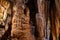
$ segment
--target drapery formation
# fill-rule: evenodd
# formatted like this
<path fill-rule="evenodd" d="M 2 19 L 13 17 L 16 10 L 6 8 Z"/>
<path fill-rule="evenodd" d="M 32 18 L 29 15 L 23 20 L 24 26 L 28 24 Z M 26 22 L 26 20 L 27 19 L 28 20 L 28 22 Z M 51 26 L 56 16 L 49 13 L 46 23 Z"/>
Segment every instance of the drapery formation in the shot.
<path fill-rule="evenodd" d="M 0 16 L 1 14 L 0 18 L 2 16 L 6 19 L 4 20 L 6 21 L 0 21 L 0 40 L 59 40 L 60 34 L 60 0 L 0 0 Z M 2 26 L 3 23 L 2 22 L 6 23 L 3 25 Z M 5 16 L 6 14 L 8 16 Z M 3 14 L 4 14 L 4 16 L 2 15 Z M 6 10 L 8 11 L 5 11 Z"/>

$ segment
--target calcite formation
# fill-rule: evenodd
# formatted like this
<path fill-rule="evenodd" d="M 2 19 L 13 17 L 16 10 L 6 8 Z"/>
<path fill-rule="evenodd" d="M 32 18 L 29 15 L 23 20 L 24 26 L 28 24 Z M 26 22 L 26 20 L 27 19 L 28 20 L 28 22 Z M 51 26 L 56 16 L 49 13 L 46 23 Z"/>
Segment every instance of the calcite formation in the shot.
<path fill-rule="evenodd" d="M 7 15 L 11 12 L 9 12 L 10 8 L 9 10 L 10 6 L 10 3 L 8 1 L 4 0 L 0 0 L 0 36 L 1 38 L 8 29 L 8 23 L 10 22 L 6 22 L 9 20 L 6 18 L 10 17 Z"/>
<path fill-rule="evenodd" d="M 45 13 L 44 8 L 45 10 L 45 5 L 43 0 L 37 0 L 38 4 L 38 10 L 39 10 L 37 14 L 36 13 L 36 18 L 37 28 L 36 26 L 38 33 L 38 35 L 37 40 L 44 40 L 44 31 L 46 26 L 46 22 Z"/>
<path fill-rule="evenodd" d="M 30 21 L 29 10 L 24 4 L 20 4 L 19 6 L 18 2 L 13 8 L 13 15 L 14 13 L 12 20 L 12 25 L 11 36 L 11 40 L 34 40 L 32 33 L 31 35 L 30 26 Z"/>

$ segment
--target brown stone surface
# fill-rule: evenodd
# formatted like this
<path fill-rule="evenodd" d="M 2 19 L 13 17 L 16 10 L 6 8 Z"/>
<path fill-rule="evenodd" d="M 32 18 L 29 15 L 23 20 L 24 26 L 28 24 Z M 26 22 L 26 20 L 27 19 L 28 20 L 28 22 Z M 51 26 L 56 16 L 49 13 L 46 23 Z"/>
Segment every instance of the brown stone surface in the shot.
<path fill-rule="evenodd" d="M 16 4 L 13 9 L 14 10 L 13 13 L 14 14 L 12 20 L 12 25 L 11 36 L 12 38 L 10 39 L 15 40 L 15 39 L 18 40 L 34 40 L 33 36 L 30 31 L 30 18 L 29 13 L 29 9 L 22 4 L 22 5 L 17 6 Z"/>
<path fill-rule="evenodd" d="M 59 5 L 60 1 L 58 0 L 32 0 L 34 1 L 31 0 L 0 0 L 0 18 L 2 18 L 0 21 L 0 38 L 1 36 L 0 40 L 50 40 L 46 38 L 49 36 L 47 35 L 51 35 L 49 34 L 52 33 L 52 36 L 51 36 L 53 40 L 59 40 L 60 28 L 60 3 Z M 48 33 L 49 28 L 48 30 L 49 25 L 50 27 L 51 32 L 49 32 Z M 32 20 L 34 20 L 32 22 L 30 26 L 30 22 Z M 35 29 L 30 28 L 33 27 L 34 25 Z M 36 10 L 37 10 L 38 13 L 36 15 Z M 32 15 L 33 19 L 31 17 L 31 20 L 30 20 L 30 18 Z M 30 14 L 30 12 L 32 13 L 34 14 Z M 32 5 L 33 2 L 35 3 L 33 4 Z M 37 8 L 35 9 L 33 8 Z M 7 12 L 7 16 L 6 14 Z M 5 20 L 6 18 L 6 22 Z M 31 1 L 31 4 L 30 3 Z"/>
<path fill-rule="evenodd" d="M 44 6 L 44 1 L 42 0 L 37 0 L 38 4 L 38 8 L 39 12 L 38 10 L 39 13 L 36 14 L 36 18 L 37 26 L 38 35 L 37 40 L 44 40 L 44 32 L 45 28 L 46 24 L 45 26 L 46 22 L 45 19 L 46 21 L 45 17 L 44 8 L 45 4 Z"/>
<path fill-rule="evenodd" d="M 52 25 L 52 32 L 53 40 L 59 40 L 59 18 L 60 14 L 59 11 L 60 7 L 59 9 L 59 4 L 58 0 L 55 0 L 55 2 L 52 7 L 54 9 L 51 9 L 51 17 L 52 23 L 51 21 Z"/>
<path fill-rule="evenodd" d="M 2 18 L 2 23 L 0 19 L 0 37 L 3 37 L 4 38 L 3 36 L 4 36 L 5 32 L 8 30 L 8 23 L 11 22 L 9 21 L 10 18 L 8 19 L 9 16 L 7 17 L 8 14 L 10 13 L 9 11 L 10 10 L 10 3 L 7 1 L 6 0 L 0 0 L 0 15 L 2 15 L 4 17 Z M 3 15 L 2 14 L 3 14 Z M 6 20 L 7 19 L 7 20 Z M 9 21 L 9 22 L 8 22 Z"/>

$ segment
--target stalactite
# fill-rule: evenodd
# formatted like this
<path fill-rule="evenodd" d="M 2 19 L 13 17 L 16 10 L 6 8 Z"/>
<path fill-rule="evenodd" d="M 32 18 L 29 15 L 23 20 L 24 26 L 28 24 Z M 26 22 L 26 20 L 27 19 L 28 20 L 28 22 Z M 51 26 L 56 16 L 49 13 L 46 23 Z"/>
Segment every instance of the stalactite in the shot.
<path fill-rule="evenodd" d="M 5 9 L 3 10 L 0 9 L 0 12 L 1 11 L 0 14 L 2 12 L 2 14 L 5 13 L 3 17 L 3 18 L 5 21 L 4 20 L 4 25 L 1 25 L 0 23 L 0 30 L 2 31 L 3 31 L 3 27 L 4 28 L 4 32 L 1 32 L 0 33 L 2 33 L 3 34 L 1 38 L 0 39 L 1 40 L 7 40 L 8 39 L 10 35 L 10 31 L 12 31 L 10 29 L 11 25 L 10 27 L 11 19 L 11 13 L 10 2 L 6 0 L 0 0 L 0 8 L 1 8 L 2 5 L 2 9 L 3 8 Z M 2 30 L 1 29 L 2 26 Z"/>
<path fill-rule="evenodd" d="M 11 36 L 11 40 L 34 40 L 34 38 L 31 32 L 30 25 L 30 16 L 28 7 L 27 7 L 23 4 L 19 2 L 16 2 L 15 6 L 13 8 L 13 12 L 12 25 Z"/>
<path fill-rule="evenodd" d="M 56 2 L 59 0 L 52 0 L 54 1 L 51 0 L 51 13 L 50 17 L 51 15 L 52 25 L 52 32 L 53 40 L 59 40 L 59 12 L 58 14 L 59 10 L 58 7 L 59 9 L 59 4 Z"/>
<path fill-rule="evenodd" d="M 38 35 L 37 40 L 44 40 L 44 34 L 45 32 L 44 31 L 46 26 L 46 22 L 45 13 L 44 14 L 45 10 L 44 12 L 45 6 L 44 1 L 42 0 L 37 0 L 38 8 L 38 14 L 37 12 L 36 17 L 37 27 Z"/>
<path fill-rule="evenodd" d="M 59 40 L 60 34 L 60 0 L 0 0 L 0 40 L 50 40 L 51 39 L 52 40 L 50 37 L 51 36 L 50 34 L 51 32 L 52 36 L 53 40 L 57 40 Z M 30 22 L 31 20 L 31 24 Z M 33 27 L 34 25 L 34 29 Z"/>
<path fill-rule="evenodd" d="M 60 25 L 59 21 L 60 17 L 60 0 L 55 0 L 56 8 L 57 12 L 55 16 L 56 17 L 56 21 L 54 22 L 56 22 L 57 32 L 57 36 L 59 39 L 59 33 L 60 35 L 59 31 Z"/>

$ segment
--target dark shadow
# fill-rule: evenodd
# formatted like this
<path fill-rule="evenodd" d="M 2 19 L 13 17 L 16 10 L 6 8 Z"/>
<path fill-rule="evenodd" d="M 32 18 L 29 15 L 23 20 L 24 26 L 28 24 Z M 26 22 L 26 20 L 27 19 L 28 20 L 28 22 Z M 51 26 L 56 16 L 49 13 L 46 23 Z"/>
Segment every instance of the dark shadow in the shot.
<path fill-rule="evenodd" d="M 36 13 L 38 13 L 37 1 L 38 0 L 29 0 L 27 4 L 26 2 L 26 4 L 28 7 L 30 11 L 30 22 L 32 22 L 32 26 L 30 27 L 34 26 L 34 28 L 32 28 L 32 31 L 35 30 L 33 34 L 34 34 L 35 37 L 37 37 L 37 33 L 36 26 Z"/>
<path fill-rule="evenodd" d="M 8 27 L 8 29 L 2 37 L 1 40 L 5 40 L 9 39 L 10 40 L 11 34 L 11 23 Z"/>

